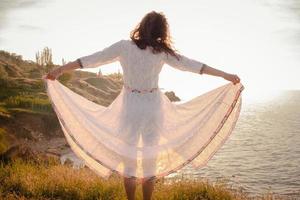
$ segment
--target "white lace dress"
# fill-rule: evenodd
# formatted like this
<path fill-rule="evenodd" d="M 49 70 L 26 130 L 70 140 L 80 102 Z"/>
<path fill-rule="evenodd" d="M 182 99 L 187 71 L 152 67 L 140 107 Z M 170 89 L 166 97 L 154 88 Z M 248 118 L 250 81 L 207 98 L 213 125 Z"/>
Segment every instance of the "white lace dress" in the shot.
<path fill-rule="evenodd" d="M 241 93 L 244 88 L 241 83 L 235 85 L 230 82 L 181 104 L 173 104 L 160 89 L 148 90 L 158 87 L 159 74 L 164 64 L 183 70 L 198 74 L 203 66 L 201 62 L 182 56 L 179 61 L 173 56 L 163 53 L 153 54 L 150 46 L 145 50 L 141 50 L 130 40 L 121 40 L 108 47 L 93 54 L 79 58 L 83 68 L 92 68 L 116 61 L 120 61 L 123 71 L 124 86 L 117 97 L 108 107 L 102 106 L 86 99 L 55 80 L 44 79 L 47 88 L 47 92 L 67 140 L 74 152 L 85 161 L 86 165 L 102 177 L 107 178 L 114 172 L 126 177 L 146 178 L 153 177 L 161 177 L 176 171 L 190 162 L 194 168 L 204 166 L 226 140 L 235 126 L 241 109 Z M 145 90 L 140 93 L 127 88 Z"/>

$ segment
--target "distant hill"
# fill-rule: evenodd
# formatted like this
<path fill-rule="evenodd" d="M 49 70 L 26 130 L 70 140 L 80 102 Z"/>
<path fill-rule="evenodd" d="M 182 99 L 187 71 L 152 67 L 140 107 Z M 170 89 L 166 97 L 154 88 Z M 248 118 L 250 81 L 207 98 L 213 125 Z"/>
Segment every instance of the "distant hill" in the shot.
<path fill-rule="evenodd" d="M 45 87 L 41 77 L 46 74 L 50 67 L 59 67 L 57 66 L 43 66 L 29 60 L 23 60 L 22 56 L 0 50 L 0 154 L 3 160 L 8 160 L 14 157 L 27 157 L 33 156 L 37 153 L 56 157 L 65 151 L 67 151 L 69 147 L 60 128 L 59 123 L 45 92 Z M 74 71 L 63 74 L 58 80 L 73 91 L 98 104 L 108 106 L 119 94 L 123 85 L 122 74 L 115 73 L 98 77 L 95 73 L 74 70 Z M 171 101 L 180 101 L 173 91 L 165 93 Z"/>

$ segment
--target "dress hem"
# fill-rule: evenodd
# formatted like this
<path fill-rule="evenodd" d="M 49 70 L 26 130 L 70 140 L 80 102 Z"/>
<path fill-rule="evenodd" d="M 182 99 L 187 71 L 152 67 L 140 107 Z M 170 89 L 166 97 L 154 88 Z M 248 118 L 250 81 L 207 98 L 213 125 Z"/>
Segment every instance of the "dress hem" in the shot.
<path fill-rule="evenodd" d="M 106 179 L 108 179 L 112 173 L 113 171 L 121 176 L 128 178 L 134 178 L 139 180 L 144 179 L 149 179 L 160 178 L 168 175 L 177 171 L 188 164 L 192 162 L 210 143 L 218 134 L 218 133 L 221 129 L 227 120 L 232 111 L 235 107 L 238 99 L 239 98 L 241 93 L 244 88 L 243 84 L 241 86 L 237 92 L 233 101 L 230 107 L 227 111 L 221 122 L 215 131 L 214 130 L 215 133 L 203 147 L 192 156 L 183 163 L 179 165 L 171 170 L 152 176 L 139 177 L 126 174 L 111 168 L 108 165 L 97 159 L 90 153 L 84 150 L 84 148 L 78 142 L 64 123 L 64 121 L 58 111 L 50 95 L 49 96 L 47 80 L 45 80 L 46 82 L 46 91 L 55 112 L 62 123 L 61 124 L 75 144 L 89 157 L 103 167 L 107 168 L 111 172 L 107 175 L 104 175 L 100 173 L 93 167 L 89 164 L 88 164 L 82 156 L 78 154 L 75 154 L 79 157 L 84 160 L 86 165 L 97 174 Z M 225 138 L 224 137 L 220 143 L 219 143 L 215 149 L 204 162 L 197 166 L 196 166 L 192 164 L 194 168 L 199 168 L 207 164 L 207 163 L 219 149 L 224 143 L 231 134 L 236 124 L 239 114 L 235 117 L 233 124 Z M 239 113 L 241 108 L 241 103 L 238 109 L 238 113 Z M 76 151 L 71 145 L 72 150 L 76 153 Z"/>

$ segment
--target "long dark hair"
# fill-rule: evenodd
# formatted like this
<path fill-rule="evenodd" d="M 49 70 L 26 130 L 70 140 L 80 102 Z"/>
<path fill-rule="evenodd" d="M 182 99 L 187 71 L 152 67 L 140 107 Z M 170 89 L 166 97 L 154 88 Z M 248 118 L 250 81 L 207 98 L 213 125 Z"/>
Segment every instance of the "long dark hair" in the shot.
<path fill-rule="evenodd" d="M 164 14 L 160 12 L 160 13 L 153 11 L 145 15 L 141 21 L 135 28 L 133 31 L 131 31 L 130 37 L 140 49 L 144 49 L 148 46 L 151 46 L 153 48 L 152 51 L 154 53 L 164 52 L 171 55 L 176 57 L 179 61 L 179 56 L 176 52 L 176 50 L 172 47 L 172 43 L 169 30 L 169 26 L 166 18 Z"/>

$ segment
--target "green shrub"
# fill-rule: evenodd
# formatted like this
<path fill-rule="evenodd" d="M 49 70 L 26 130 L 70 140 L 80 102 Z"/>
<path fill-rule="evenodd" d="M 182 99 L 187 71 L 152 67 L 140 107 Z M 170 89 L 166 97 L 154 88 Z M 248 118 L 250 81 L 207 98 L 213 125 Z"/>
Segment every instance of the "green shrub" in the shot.
<path fill-rule="evenodd" d="M 6 71 L 3 66 L 0 66 L 0 79 L 4 79 L 8 77 L 8 73 Z"/>
<path fill-rule="evenodd" d="M 28 73 L 28 77 L 31 78 L 35 79 L 40 78 L 42 77 L 43 73 L 44 72 L 40 69 L 38 68 L 35 68 L 31 69 Z"/>
<path fill-rule="evenodd" d="M 72 79 L 73 75 L 73 73 L 71 72 L 68 72 L 64 73 L 58 77 L 58 79 L 61 83 L 65 85 Z"/>
<path fill-rule="evenodd" d="M 4 129 L 0 128 L 0 154 L 4 153 L 7 149 L 8 147 L 8 142 L 6 136 L 7 138 L 6 133 L 6 131 Z"/>
<path fill-rule="evenodd" d="M 52 107 L 48 99 L 43 99 L 35 97 L 18 95 L 16 96 L 11 96 L 4 100 L 4 102 L 7 107 L 22 108 L 28 108 L 33 110 L 44 111 L 51 111 L 52 109 Z"/>

